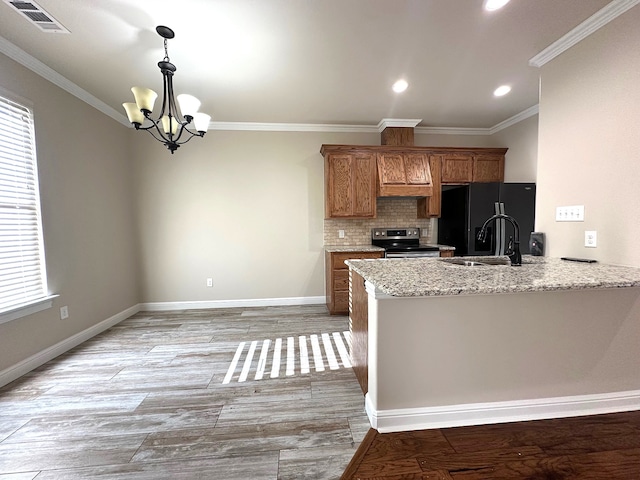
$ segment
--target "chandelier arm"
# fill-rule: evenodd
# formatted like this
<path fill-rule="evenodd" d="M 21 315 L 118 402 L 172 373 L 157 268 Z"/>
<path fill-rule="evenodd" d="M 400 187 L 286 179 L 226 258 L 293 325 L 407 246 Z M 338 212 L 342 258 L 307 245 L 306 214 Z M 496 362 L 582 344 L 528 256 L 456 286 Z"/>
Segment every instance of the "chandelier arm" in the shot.
<path fill-rule="evenodd" d="M 194 137 L 202 137 L 205 135 L 198 133 L 200 132 L 194 132 L 187 128 L 186 126 L 188 124 L 183 125 L 183 130 L 187 132 L 190 136 L 184 141 L 179 144 L 183 144 L 190 140 Z M 178 139 L 176 140 L 179 140 L 179 136 Z"/>
<path fill-rule="evenodd" d="M 154 137 L 154 138 L 162 143 L 166 144 L 171 142 L 171 140 L 166 137 L 162 132 L 158 126 L 154 124 L 156 128 L 155 127 L 155 131 L 150 127 L 146 129 L 144 129 Z"/>

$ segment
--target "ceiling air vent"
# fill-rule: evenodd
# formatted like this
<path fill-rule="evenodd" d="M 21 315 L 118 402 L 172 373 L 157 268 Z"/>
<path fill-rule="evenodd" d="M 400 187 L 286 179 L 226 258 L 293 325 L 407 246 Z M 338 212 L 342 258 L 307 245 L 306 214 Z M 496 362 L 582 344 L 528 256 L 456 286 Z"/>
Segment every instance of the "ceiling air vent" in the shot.
<path fill-rule="evenodd" d="M 9 5 L 16 9 L 23 15 L 33 24 L 37 26 L 41 30 L 48 33 L 71 33 L 64 26 L 35 2 L 31 1 L 21 1 L 3 0 Z"/>

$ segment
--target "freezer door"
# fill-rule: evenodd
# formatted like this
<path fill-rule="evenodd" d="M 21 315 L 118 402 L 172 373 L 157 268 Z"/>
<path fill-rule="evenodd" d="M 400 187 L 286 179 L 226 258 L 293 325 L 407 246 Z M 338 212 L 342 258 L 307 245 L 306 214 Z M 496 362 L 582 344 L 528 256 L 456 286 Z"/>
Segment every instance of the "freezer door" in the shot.
<path fill-rule="evenodd" d="M 519 225 L 520 229 L 520 249 L 522 254 L 529 254 L 530 252 L 528 239 L 535 226 L 535 205 L 536 187 L 535 183 L 505 183 L 500 185 L 500 202 L 504 203 L 504 212 L 509 215 L 515 218 Z M 509 236 L 514 235 L 512 226 L 509 222 L 505 222 L 506 226 L 506 234 L 505 238 L 508 242 Z"/>
<path fill-rule="evenodd" d="M 484 222 L 493 215 L 495 214 L 495 203 L 499 201 L 500 187 L 501 183 L 471 183 L 469 186 L 468 217 L 467 226 L 468 230 L 467 241 L 467 255 L 492 255 L 495 250 L 495 225 L 493 222 L 487 230 L 487 234 L 485 242 L 481 242 L 477 240 L 477 236 Z"/>

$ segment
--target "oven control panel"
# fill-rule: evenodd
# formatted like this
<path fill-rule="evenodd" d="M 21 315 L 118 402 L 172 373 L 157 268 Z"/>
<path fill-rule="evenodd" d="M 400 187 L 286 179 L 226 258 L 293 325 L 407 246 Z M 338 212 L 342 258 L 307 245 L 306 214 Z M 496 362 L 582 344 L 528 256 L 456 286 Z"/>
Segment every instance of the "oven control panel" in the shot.
<path fill-rule="evenodd" d="M 409 228 L 394 228 L 390 229 L 384 228 L 373 228 L 371 234 L 373 239 L 385 239 L 394 240 L 415 239 L 419 239 L 420 235 L 420 228 L 416 227 Z"/>

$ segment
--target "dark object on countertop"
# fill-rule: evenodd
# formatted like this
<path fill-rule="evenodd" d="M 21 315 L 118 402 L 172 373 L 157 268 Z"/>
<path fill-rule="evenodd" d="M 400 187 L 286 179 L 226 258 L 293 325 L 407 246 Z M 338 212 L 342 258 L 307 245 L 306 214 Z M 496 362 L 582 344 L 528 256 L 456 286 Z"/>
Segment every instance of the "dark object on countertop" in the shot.
<path fill-rule="evenodd" d="M 561 260 L 576 262 L 587 263 L 597 263 L 597 260 L 581 258 L 571 257 L 561 257 Z"/>
<path fill-rule="evenodd" d="M 544 233 L 540 232 L 533 232 L 530 234 L 529 245 L 530 252 L 532 256 L 544 256 Z"/>
<path fill-rule="evenodd" d="M 522 262 L 520 249 L 519 230 L 518 222 L 511 216 L 504 214 L 496 214 L 487 219 L 482 226 L 476 238 L 483 243 L 486 239 L 487 227 L 490 222 L 500 219 L 508 220 L 512 225 L 514 229 L 514 238 L 510 236 L 507 250 L 504 254 L 510 257 L 512 267 L 513 266 L 521 266 Z"/>

